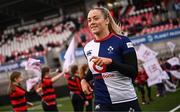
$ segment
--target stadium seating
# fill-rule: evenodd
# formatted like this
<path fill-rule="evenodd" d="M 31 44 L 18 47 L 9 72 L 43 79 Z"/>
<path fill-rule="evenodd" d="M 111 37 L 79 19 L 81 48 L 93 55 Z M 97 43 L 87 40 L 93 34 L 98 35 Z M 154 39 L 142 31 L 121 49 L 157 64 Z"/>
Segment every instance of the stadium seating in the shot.
<path fill-rule="evenodd" d="M 0 34 L 1 38 L 0 45 L 0 64 L 6 62 L 23 58 L 34 56 L 42 55 L 52 48 L 61 46 L 64 41 L 66 41 L 71 34 L 73 34 L 72 29 L 75 25 L 71 22 L 64 22 L 54 25 L 43 25 L 45 26 L 39 28 L 38 24 L 32 25 L 28 28 L 24 27 L 25 30 L 19 28 L 6 31 L 6 32 Z M 127 33 L 129 37 L 137 36 L 141 36 L 147 34 L 155 33 L 180 27 L 179 21 L 178 18 L 174 18 L 170 16 L 172 16 L 174 12 L 172 11 L 168 11 L 161 6 L 160 5 L 154 6 L 150 3 L 148 3 L 146 7 L 141 9 L 139 8 L 136 9 L 134 5 L 129 5 L 126 10 L 126 14 L 124 16 L 120 15 L 119 21 L 121 25 L 121 29 Z M 80 46 L 83 46 L 89 41 L 93 38 L 91 33 L 90 32 L 87 27 L 87 25 L 85 25 L 77 32 L 76 32 L 75 36 L 78 41 Z M 165 5 L 167 1 L 168 0 L 163 0 Z M 175 3 L 179 3 L 178 2 L 177 0 L 176 1 Z"/>
<path fill-rule="evenodd" d="M 11 61 L 17 60 L 22 58 L 26 58 L 34 56 L 44 55 L 49 49 L 60 46 L 60 45 L 69 38 L 72 33 L 72 27 L 74 27 L 72 23 L 73 22 L 66 22 L 66 24 L 59 24 L 54 27 L 50 28 L 46 27 L 42 28 L 42 30 L 34 29 L 32 29 L 28 31 L 21 32 L 21 34 L 13 34 L 15 35 L 9 34 L 3 34 L 4 37 L 8 37 L 2 40 L 3 42 L 1 43 L 0 52 L 0 64 Z"/>

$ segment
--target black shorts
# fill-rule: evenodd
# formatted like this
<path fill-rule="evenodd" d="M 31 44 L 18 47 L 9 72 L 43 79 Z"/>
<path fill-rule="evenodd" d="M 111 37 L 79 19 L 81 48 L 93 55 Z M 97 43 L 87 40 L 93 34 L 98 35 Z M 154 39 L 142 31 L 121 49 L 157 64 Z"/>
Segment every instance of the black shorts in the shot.
<path fill-rule="evenodd" d="M 96 104 L 95 107 L 95 111 L 98 112 L 104 112 L 105 111 L 110 112 L 114 111 L 119 112 L 137 112 L 141 111 L 138 101 L 139 100 L 133 100 L 135 101 L 123 102 L 125 103 L 112 104 L 108 105 L 102 104 Z"/>
<path fill-rule="evenodd" d="M 42 101 L 42 105 L 44 112 L 51 112 L 49 111 L 53 112 L 51 111 L 55 112 L 58 112 L 57 105 L 50 105 L 50 106 L 43 102 Z"/>

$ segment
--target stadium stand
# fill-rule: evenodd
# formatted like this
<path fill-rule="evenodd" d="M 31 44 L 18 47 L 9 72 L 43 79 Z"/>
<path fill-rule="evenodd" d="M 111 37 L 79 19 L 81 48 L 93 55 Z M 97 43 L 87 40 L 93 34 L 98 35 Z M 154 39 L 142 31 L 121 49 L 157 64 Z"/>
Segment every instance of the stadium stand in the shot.
<path fill-rule="evenodd" d="M 6 33 L 2 34 L 2 38 L 1 42 L 0 53 L 1 54 L 0 63 L 2 63 L 17 60 L 21 58 L 26 58 L 34 56 L 44 55 L 48 49 L 55 48 L 53 47 L 58 47 L 68 39 L 72 33 L 72 28 L 73 30 L 74 25 L 71 21 L 67 21 L 65 24 L 61 23 L 58 24 L 53 27 L 51 26 L 45 26 L 40 29 L 41 28 L 33 28 L 28 30 L 16 31 L 18 29 L 15 29 L 15 31 L 7 34 Z"/>

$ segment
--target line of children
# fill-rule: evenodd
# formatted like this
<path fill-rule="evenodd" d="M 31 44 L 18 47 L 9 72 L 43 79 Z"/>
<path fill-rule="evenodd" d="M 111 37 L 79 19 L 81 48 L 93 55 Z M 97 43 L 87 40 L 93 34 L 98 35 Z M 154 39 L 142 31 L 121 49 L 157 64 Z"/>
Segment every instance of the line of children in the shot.
<path fill-rule="evenodd" d="M 80 70 L 81 72 L 79 73 L 77 65 L 73 65 L 71 68 L 70 73 L 67 73 L 66 71 L 66 77 L 68 83 L 68 87 L 70 91 L 71 98 L 73 107 L 75 112 L 83 112 L 84 106 L 86 107 L 86 112 L 92 112 L 92 104 L 93 94 L 88 95 L 84 95 L 84 94 L 81 88 L 81 80 L 86 74 L 87 69 L 87 65 L 83 65 Z M 34 86 L 35 91 L 41 96 L 42 106 L 42 107 L 45 112 L 48 111 L 54 111 L 58 112 L 57 104 L 56 99 L 56 95 L 55 90 L 53 86 L 53 83 L 65 74 L 64 72 L 62 72 L 56 71 L 57 75 L 50 77 L 50 68 L 48 67 L 43 67 L 41 70 L 41 77 L 42 75 L 41 81 L 35 88 Z M 15 71 L 15 72 L 12 73 L 10 77 L 11 84 L 10 85 L 10 93 L 9 91 L 12 106 L 14 111 L 27 111 L 28 109 L 28 104 L 27 100 L 25 96 L 26 92 L 26 90 L 21 87 L 20 84 L 20 83 L 23 79 L 20 72 Z M 29 103 L 30 106 L 34 105 L 30 103 Z"/>
<path fill-rule="evenodd" d="M 64 75 L 64 72 L 60 73 L 58 70 L 57 73 L 59 73 L 51 78 L 49 75 L 50 73 L 50 68 L 48 67 L 43 67 L 41 70 L 42 78 L 41 83 L 37 86 L 35 87 L 38 94 L 41 94 L 42 100 L 42 106 L 44 111 L 58 111 L 57 106 L 55 90 L 54 91 L 53 82 L 54 82 L 60 78 L 60 77 Z M 10 101 L 14 112 L 23 112 L 28 110 L 28 106 L 33 106 L 33 104 L 29 102 L 27 102 L 26 93 L 27 93 L 25 89 L 22 88 L 20 84 L 23 80 L 23 78 L 21 74 L 21 72 L 15 71 L 11 73 L 10 80 L 10 84 L 9 91 Z"/>

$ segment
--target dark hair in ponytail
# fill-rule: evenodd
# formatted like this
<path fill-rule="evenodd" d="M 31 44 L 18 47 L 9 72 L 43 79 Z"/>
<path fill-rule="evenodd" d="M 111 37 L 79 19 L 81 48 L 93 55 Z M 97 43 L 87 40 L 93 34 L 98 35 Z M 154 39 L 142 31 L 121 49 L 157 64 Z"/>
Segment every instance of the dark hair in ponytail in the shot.
<path fill-rule="evenodd" d="M 11 73 L 13 74 L 10 75 L 10 80 L 9 89 L 9 93 L 10 93 L 15 90 L 15 85 L 12 83 L 16 81 L 14 80 L 18 78 L 21 76 L 21 72 L 15 71 Z"/>
<path fill-rule="evenodd" d="M 44 78 L 46 73 L 49 73 L 50 69 L 49 67 L 43 67 L 41 71 L 41 76 L 42 76 L 41 80 L 43 81 Z"/>

